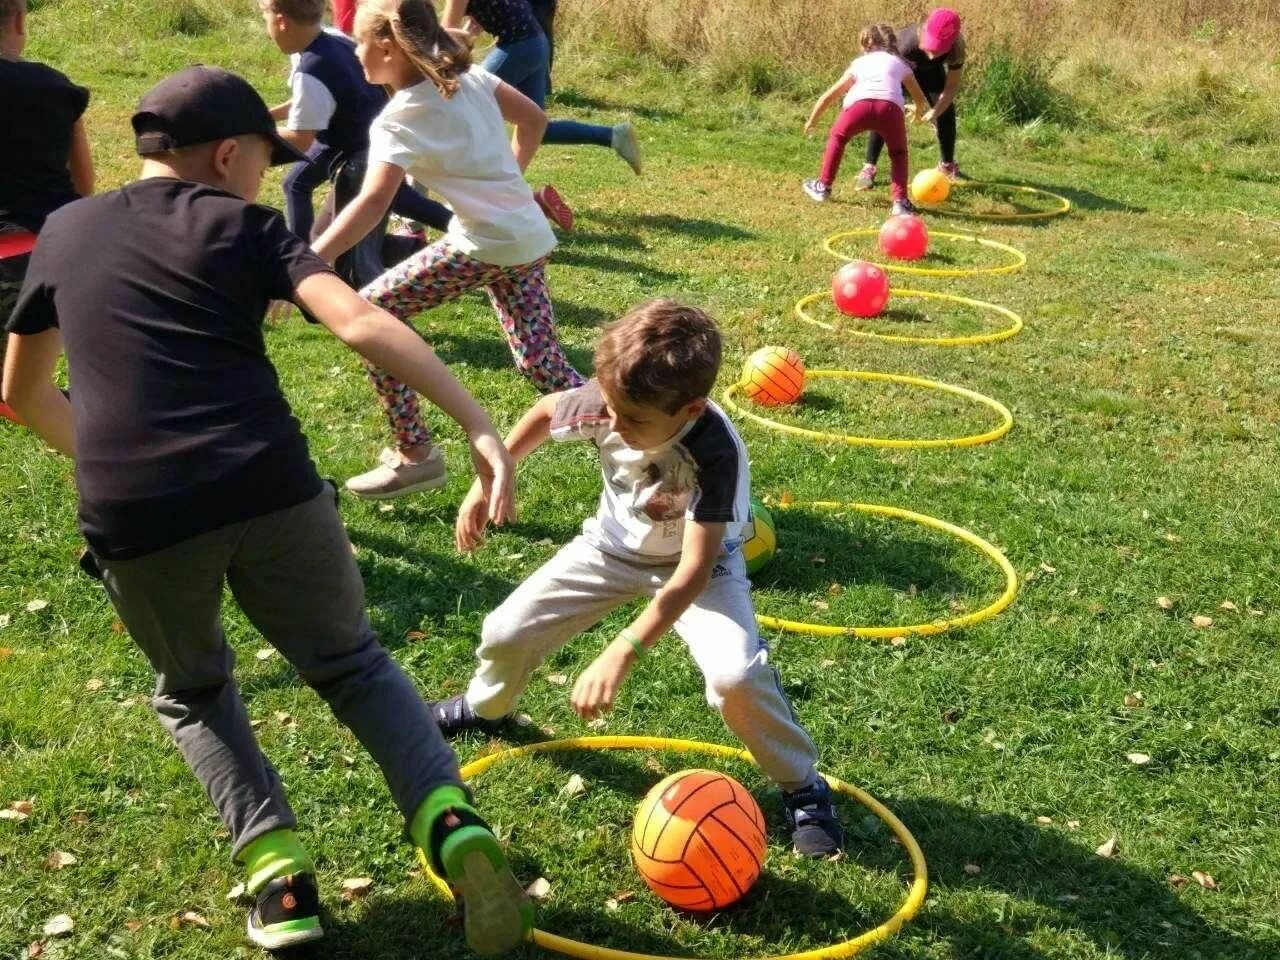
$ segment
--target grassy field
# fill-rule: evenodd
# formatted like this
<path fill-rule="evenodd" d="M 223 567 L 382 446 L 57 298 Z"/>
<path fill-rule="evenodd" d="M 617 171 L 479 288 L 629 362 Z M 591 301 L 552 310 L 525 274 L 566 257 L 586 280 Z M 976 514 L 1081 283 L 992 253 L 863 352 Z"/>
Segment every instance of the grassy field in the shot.
<path fill-rule="evenodd" d="M 1280 957 L 1280 663 L 1280 538 L 1276 533 L 1280 282 L 1275 143 L 1234 143 L 1231 129 L 1059 127 L 1051 138 L 1015 124 L 964 123 L 960 161 L 976 177 L 1045 186 L 1074 200 L 1071 217 L 1023 225 L 931 216 L 932 228 L 978 232 L 1026 251 L 1026 272 L 983 280 L 913 280 L 911 286 L 992 300 L 1022 314 L 1028 329 L 1008 342 L 973 348 L 916 348 L 823 332 L 791 318 L 794 300 L 825 285 L 836 262 L 820 249 L 827 233 L 879 223 L 887 191 L 815 207 L 798 190 L 822 149 L 798 134 L 808 105 L 788 91 L 754 96 L 642 57 L 604 53 L 561 64 L 554 114 L 638 122 L 647 157 L 641 180 L 604 151 L 550 147 L 538 154 L 529 179 L 555 182 L 579 214 L 550 269 L 563 340 L 585 369 L 600 325 L 645 296 L 670 293 L 706 305 L 721 321 L 729 343 L 724 386 L 750 351 L 769 342 L 794 346 L 812 367 L 899 371 L 965 385 L 1006 403 L 1018 424 L 1002 441 L 965 451 L 881 451 L 809 444 L 741 423 L 759 495 L 888 503 L 960 523 L 1001 546 L 1026 579 L 1013 609 L 965 633 L 888 642 L 772 636 L 786 691 L 822 749 L 824 769 L 881 797 L 916 834 L 929 860 L 931 891 L 919 918 L 872 955 L 915 960 L 1179 960 Z M 19 429 L 1 428 L 0 446 L 0 806 L 30 801 L 26 820 L 0 820 L 0 958 L 22 957 L 39 941 L 45 957 L 196 958 L 247 955 L 226 833 L 147 707 L 151 677 L 97 585 L 77 573 L 72 468 Z M 498 766 L 477 783 L 481 805 L 508 840 L 522 880 L 548 879 L 539 925 L 559 933 L 644 952 L 731 958 L 802 950 L 855 934 L 891 914 L 906 890 L 904 851 L 856 804 L 842 807 L 851 842 L 839 863 L 800 863 L 786 852 L 777 797 L 751 769 L 730 766 L 757 794 L 776 829 L 764 880 L 742 906 L 703 921 L 675 915 L 646 893 L 626 859 L 633 803 L 661 774 L 703 761 L 662 754 L 558 756 Z M 264 642 L 228 607 L 243 693 L 317 856 L 330 933 L 323 956 L 362 958 L 464 957 L 460 930 L 417 869 L 376 768 L 279 657 L 258 658 Z M 575 530 L 598 496 L 598 467 L 582 447 L 543 450 L 521 471 L 523 520 L 467 559 L 451 550 L 452 516 L 467 482 L 460 434 L 443 429 L 453 478 L 444 492 L 383 505 L 343 503 L 379 634 L 429 697 L 463 689 L 482 616 Z M 89 122 L 104 189 L 133 175 L 127 118 L 140 93 L 164 72 L 196 60 L 239 68 L 271 98 L 284 98 L 284 65 L 246 4 L 193 7 L 128 0 L 45 0 L 36 11 L 31 52 L 95 90 Z M 780 517 L 781 556 L 757 585 L 761 611 L 834 623 L 906 623 L 976 608 L 998 594 L 999 575 L 964 545 L 901 522 L 795 511 Z M 669 638 L 635 673 L 603 730 L 589 730 L 568 709 L 568 685 L 623 620 L 615 617 L 550 660 L 531 684 L 514 740 L 597 732 L 668 735 L 731 743 L 677 639 Z M 324 474 L 344 478 L 368 466 L 384 439 L 379 412 L 355 358 L 321 330 L 293 321 L 268 330 L 269 347 Z M 929 437 L 990 426 L 986 410 L 914 390 L 820 383 L 788 421 L 847 432 Z M 482 296 L 422 316 L 417 326 L 504 426 L 535 397 L 515 371 Z M 941 333 L 992 328 L 996 320 L 934 306 L 867 325 L 869 330 Z M 42 924 L 64 912 L 76 921 L 70 937 L 44 940 Z M 341 881 L 363 875 L 375 881 L 364 899 L 346 904 Z M 506 744 L 479 737 L 458 744 L 464 761 Z M 912 166 L 934 164 L 937 148 L 917 133 Z M 561 792 L 575 771 L 588 785 L 581 797 Z M 77 862 L 55 870 L 47 858 L 60 850 Z M 193 910 L 209 928 L 176 919 Z"/>

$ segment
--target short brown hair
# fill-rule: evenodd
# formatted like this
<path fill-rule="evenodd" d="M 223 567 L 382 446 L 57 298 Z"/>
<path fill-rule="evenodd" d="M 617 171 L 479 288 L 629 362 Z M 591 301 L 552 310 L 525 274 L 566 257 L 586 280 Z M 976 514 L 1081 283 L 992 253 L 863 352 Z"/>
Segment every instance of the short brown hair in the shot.
<path fill-rule="evenodd" d="M 606 392 L 640 405 L 657 407 L 669 414 L 676 414 L 686 404 L 709 396 L 720 368 L 722 350 L 721 337 L 714 321 L 703 310 L 668 299 L 654 299 L 641 304 L 607 327 L 595 351 L 596 376 Z"/>
<path fill-rule="evenodd" d="M 25 13 L 27 10 L 27 4 L 26 0 L 0 0 L 0 24 L 8 21 L 20 13 Z"/>
<path fill-rule="evenodd" d="M 300 24 L 309 25 L 322 22 L 328 6 L 328 0 L 268 0 L 271 12 L 285 17 Z"/>

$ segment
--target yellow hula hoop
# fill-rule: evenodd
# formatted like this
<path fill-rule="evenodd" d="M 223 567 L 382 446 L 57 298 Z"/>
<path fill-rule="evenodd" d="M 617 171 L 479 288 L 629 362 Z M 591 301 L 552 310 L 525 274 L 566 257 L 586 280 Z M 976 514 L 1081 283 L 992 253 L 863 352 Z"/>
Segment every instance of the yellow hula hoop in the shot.
<path fill-rule="evenodd" d="M 910 634 L 920 636 L 933 635 L 968 627 L 996 616 L 1012 604 L 1018 592 L 1019 582 L 1012 564 L 1000 550 L 983 538 L 961 527 L 933 517 L 886 505 L 824 501 L 779 503 L 779 509 L 803 508 L 832 511 L 853 510 L 872 515 L 908 520 L 922 526 L 949 534 L 969 544 L 994 562 L 1004 575 L 1006 585 L 997 600 L 982 609 L 958 617 L 941 619 L 925 623 L 897 626 L 836 626 L 796 621 L 758 614 L 756 619 L 763 627 L 796 633 L 820 636 L 855 636 L 877 639 L 889 639 Z"/>
<path fill-rule="evenodd" d="M 985 432 L 958 437 L 910 439 L 904 438 L 866 437 L 822 432 L 786 424 L 760 416 L 741 407 L 733 400 L 742 383 L 736 383 L 726 388 L 722 396 L 725 406 L 732 412 L 765 427 L 790 435 L 826 442 L 838 442 L 853 446 L 865 446 L 900 449 L 924 449 L 977 446 L 999 439 L 1010 431 L 1014 422 L 1011 412 L 998 401 L 966 388 L 937 381 L 907 375 L 869 371 L 829 370 L 808 370 L 805 377 L 812 379 L 852 379 L 895 383 L 945 392 L 971 400 L 996 412 L 1002 418 L 999 425 Z"/>
<path fill-rule="evenodd" d="M 1049 210 L 1002 214 L 959 211 L 951 211 L 941 208 L 926 208 L 931 213 L 952 217 L 961 217 L 998 222 L 1003 221 L 1023 221 L 1055 218 L 1069 213 L 1072 209 L 1072 203 L 1068 198 L 1044 189 L 1030 187 L 1025 185 L 988 181 L 959 181 L 952 184 L 953 188 L 964 188 L 980 186 L 999 187 L 1023 193 L 1050 198 L 1058 204 L 1056 208 Z"/>
<path fill-rule="evenodd" d="M 890 299 L 900 297 L 930 299 L 957 303 L 1001 314 L 1012 322 L 1007 328 L 989 333 L 959 336 L 923 337 L 880 333 L 840 327 L 813 317 L 807 311 L 808 306 L 830 296 L 825 291 L 804 296 L 795 304 L 794 313 L 798 319 L 825 330 L 891 342 L 941 346 L 977 345 L 998 342 L 1015 336 L 1024 328 L 1021 316 L 1006 308 L 989 302 L 943 293 L 905 289 L 892 289 Z"/>
<path fill-rule="evenodd" d="M 889 827 L 907 852 L 914 877 L 905 899 L 892 916 L 876 927 L 848 940 L 811 950 L 770 957 L 763 960 L 832 960 L 850 957 L 896 934 L 904 924 L 915 916 L 924 901 L 928 886 L 927 865 L 921 848 L 906 826 L 886 807 L 871 795 L 834 777 L 824 774 L 825 779 L 833 790 L 852 798 L 867 808 Z M 503 761 L 541 753 L 572 750 L 670 750 L 698 753 L 755 763 L 748 751 L 717 744 L 680 739 L 639 736 L 601 736 L 572 738 L 529 744 L 479 758 L 461 769 L 461 778 L 470 780 Z M 531 935 L 532 942 L 543 948 L 583 960 L 679 960 L 683 958 L 644 954 L 585 943 L 534 928 Z M 439 891 L 449 899 L 454 898 L 447 884 L 433 872 L 423 850 L 417 849 L 418 859 L 427 875 Z"/>
<path fill-rule="evenodd" d="M 908 266 L 896 263 L 873 262 L 875 266 L 889 273 L 939 277 L 962 277 L 1014 273 L 1023 269 L 1027 262 L 1026 254 L 1014 247 L 988 238 L 965 234 L 930 230 L 930 242 L 938 238 L 964 243 L 970 243 L 1010 254 L 1013 259 L 1008 263 L 987 267 L 959 268 L 937 268 Z M 849 237 L 868 236 L 878 236 L 880 228 L 872 227 L 837 232 L 824 239 L 823 248 L 827 253 L 844 262 L 860 258 L 841 253 L 833 244 Z"/>

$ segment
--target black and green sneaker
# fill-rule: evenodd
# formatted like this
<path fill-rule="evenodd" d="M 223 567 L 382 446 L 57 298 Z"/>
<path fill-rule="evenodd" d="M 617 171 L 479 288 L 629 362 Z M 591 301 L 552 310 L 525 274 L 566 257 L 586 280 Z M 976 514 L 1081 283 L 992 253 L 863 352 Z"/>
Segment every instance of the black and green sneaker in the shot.
<path fill-rule="evenodd" d="M 274 879 L 257 893 L 255 906 L 250 912 L 247 924 L 247 935 L 254 944 L 265 949 L 275 951 L 295 946 L 322 938 L 324 934 L 319 915 L 319 898 L 314 878 L 309 874 L 297 874 Z"/>
<path fill-rule="evenodd" d="M 479 955 L 491 956 L 507 952 L 527 940 L 533 927 L 533 906 L 528 896 L 514 876 L 501 846 L 486 822 L 467 807 L 453 807 L 442 812 L 432 825 L 429 855 L 435 872 L 451 885 L 462 908 L 465 934 L 469 947 Z"/>

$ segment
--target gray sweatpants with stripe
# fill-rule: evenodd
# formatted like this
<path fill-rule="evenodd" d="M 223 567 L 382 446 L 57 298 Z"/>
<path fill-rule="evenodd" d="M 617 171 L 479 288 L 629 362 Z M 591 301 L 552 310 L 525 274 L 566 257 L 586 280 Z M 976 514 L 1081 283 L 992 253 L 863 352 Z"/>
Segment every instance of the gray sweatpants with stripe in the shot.
<path fill-rule="evenodd" d="M 412 682 L 378 642 L 365 611 L 363 582 L 330 490 L 294 507 L 220 528 L 134 560 L 99 560 L 107 593 L 131 637 L 148 658 L 157 675 L 152 706 L 231 832 L 234 854 L 263 833 L 296 825 L 277 772 L 260 750 L 233 674 L 235 657 L 223 634 L 220 613 L 224 584 L 264 639 L 281 653 L 360 741 L 379 765 L 399 809 L 408 821 L 431 790 L 442 784 L 459 784 L 457 760 Z"/>
<path fill-rule="evenodd" d="M 547 656 L 600 621 L 607 613 L 638 596 L 652 597 L 674 574 L 676 563 L 622 557 L 603 551 L 579 535 L 518 587 L 498 608 L 486 617 L 477 654 L 479 665 L 465 695 L 477 716 L 495 720 L 513 710 L 533 671 Z M 812 740 L 794 717 L 769 658 L 769 651 L 757 630 L 744 561 L 739 553 L 718 560 L 709 586 L 675 623 L 674 629 L 687 646 L 704 677 L 707 702 L 720 712 L 727 726 L 742 740 L 765 774 L 787 792 L 812 783 L 818 754 Z M 631 682 L 644 682 L 642 663 L 633 670 Z"/>

